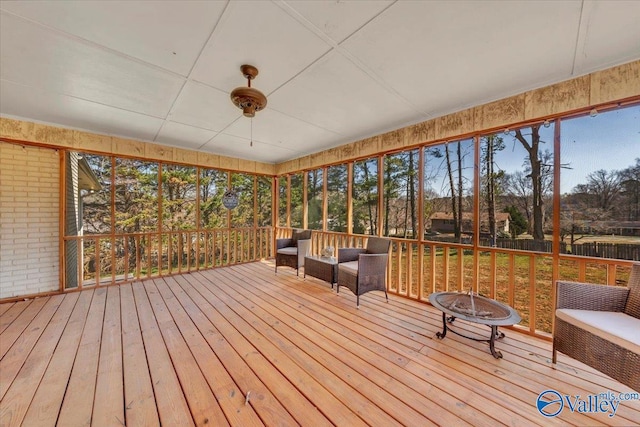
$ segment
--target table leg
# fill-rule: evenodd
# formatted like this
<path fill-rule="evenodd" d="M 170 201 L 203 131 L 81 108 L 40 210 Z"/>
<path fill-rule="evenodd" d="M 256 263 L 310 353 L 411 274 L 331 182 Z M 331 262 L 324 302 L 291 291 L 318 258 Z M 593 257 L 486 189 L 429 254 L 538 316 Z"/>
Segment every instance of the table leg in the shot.
<path fill-rule="evenodd" d="M 489 341 L 491 354 L 496 358 L 498 359 L 503 357 L 502 353 L 500 351 L 496 351 L 494 343 L 495 343 L 495 339 L 503 338 L 505 334 L 501 333 L 498 333 L 498 328 L 496 325 L 492 325 L 491 328 L 491 336 L 490 341 Z"/>
<path fill-rule="evenodd" d="M 447 318 L 446 313 L 443 312 L 442 315 L 443 331 L 441 332 L 437 332 L 436 335 L 439 339 L 443 339 L 446 335 L 447 331 Z"/>
<path fill-rule="evenodd" d="M 491 325 L 491 335 L 489 339 L 476 338 L 471 336 L 466 335 L 449 328 L 447 324 L 452 323 L 456 318 L 453 316 L 448 316 L 443 311 L 442 316 L 443 329 L 442 332 L 437 332 L 436 337 L 440 339 L 444 338 L 449 330 L 453 333 L 462 337 L 476 341 L 489 343 L 490 351 L 494 358 L 499 359 L 503 357 L 502 353 L 495 349 L 495 340 L 498 339 L 504 338 L 505 334 L 499 331 L 497 325 Z"/>

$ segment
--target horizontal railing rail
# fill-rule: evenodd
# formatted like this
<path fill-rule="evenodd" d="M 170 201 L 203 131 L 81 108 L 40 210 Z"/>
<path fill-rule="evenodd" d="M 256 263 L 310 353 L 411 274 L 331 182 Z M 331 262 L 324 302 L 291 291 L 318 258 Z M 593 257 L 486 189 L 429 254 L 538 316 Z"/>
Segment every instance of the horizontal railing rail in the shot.
<path fill-rule="evenodd" d="M 199 230 L 177 230 L 161 232 L 146 232 L 94 235 L 70 236 L 64 237 L 66 266 L 64 278 L 64 290 L 94 286 L 98 286 L 192 271 L 249 262 L 273 257 L 273 230 L 270 226 L 260 228 L 230 228 Z"/>

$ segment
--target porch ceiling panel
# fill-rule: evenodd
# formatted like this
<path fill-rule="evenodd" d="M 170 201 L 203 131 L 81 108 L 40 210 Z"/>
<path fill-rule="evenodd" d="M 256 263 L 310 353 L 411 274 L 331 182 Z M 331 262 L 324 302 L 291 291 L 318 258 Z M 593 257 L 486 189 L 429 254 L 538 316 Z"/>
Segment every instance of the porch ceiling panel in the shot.
<path fill-rule="evenodd" d="M 230 157 L 247 158 L 251 156 L 251 153 L 256 153 L 264 162 L 275 163 L 284 158 L 293 158 L 298 156 L 298 152 L 287 148 L 265 143 L 256 139 L 253 140 L 253 146 L 250 146 L 250 139 L 242 138 L 224 133 L 219 133 L 206 144 L 203 148 L 204 151 L 215 153 Z M 223 168 L 226 165 L 220 164 Z"/>
<path fill-rule="evenodd" d="M 250 0 L 205 2 L 190 1 L 0 2 L 0 76 L 2 83 L 0 115 L 233 156 L 270 163 L 281 162 L 532 89 L 640 58 L 640 2 L 611 0 L 577 1 L 350 1 Z M 254 117 L 254 147 L 248 147 L 252 127 L 228 99 L 232 88 L 247 85 L 238 68 L 243 62 L 258 66 L 260 73 L 252 85 L 268 96 L 267 109 Z"/>
<path fill-rule="evenodd" d="M 500 2 L 457 1 L 453 2 L 400 2 L 344 43 L 343 48 L 358 58 L 373 72 L 417 109 L 433 116 L 492 101 L 569 77 L 571 72 L 582 3 L 573 1 L 542 4 L 538 2 Z"/>
<path fill-rule="evenodd" d="M 607 2 L 585 2 L 581 19 L 581 30 L 578 37 L 576 56 L 576 72 L 583 74 L 601 69 L 605 65 L 614 65 L 620 61 L 625 62 L 625 58 L 629 61 L 637 59 L 640 48 L 640 2 L 634 0 L 611 4 Z"/>
<path fill-rule="evenodd" d="M 32 117 L 37 121 L 48 123 L 55 123 L 67 128 L 80 129 L 92 129 L 94 132 L 142 140 L 153 140 L 163 124 L 163 120 L 158 118 L 134 112 L 128 111 L 62 94 L 53 93 L 36 87 L 19 85 L 5 80 L 0 80 L 0 109 L 5 116 L 17 118 Z"/>
<path fill-rule="evenodd" d="M 230 3 L 198 61 L 192 73 L 192 78 L 228 92 L 239 86 L 246 86 L 247 82 L 240 72 L 240 66 L 247 63 L 258 67 L 259 73 L 252 85 L 268 95 L 286 82 L 325 53 L 330 50 L 330 45 L 311 32 L 275 4 L 268 1 L 240 1 Z"/>
<path fill-rule="evenodd" d="M 63 1 L 2 1 L 2 8 L 16 14 L 121 53 L 182 75 L 187 75 L 193 66 L 200 52 L 224 9 L 225 3 L 217 1 L 190 1 L 186 2 L 174 1 L 76 1 L 67 0 Z"/>
<path fill-rule="evenodd" d="M 156 138 L 156 141 L 161 144 L 165 144 L 185 148 L 197 150 L 203 145 L 207 143 L 210 139 L 217 135 L 218 132 L 169 121 L 165 121 Z"/>
<path fill-rule="evenodd" d="M 222 130 L 242 116 L 242 112 L 231 103 L 228 93 L 194 81 L 188 81 L 185 85 L 180 95 L 177 99 L 169 115 L 169 120 L 187 125 L 215 131 Z"/>
<path fill-rule="evenodd" d="M 406 101 L 381 85 L 364 70 L 359 67 L 352 61 L 334 50 L 270 97 L 270 101 L 274 109 L 336 133 L 348 136 L 345 140 L 355 140 L 378 133 L 382 130 L 390 130 L 401 126 L 408 122 L 417 121 L 421 116 Z M 371 120 L 372 116 L 377 118 L 375 125 Z M 377 131 L 370 132 L 373 125 Z"/>
<path fill-rule="evenodd" d="M 250 120 L 237 120 L 223 131 L 227 134 L 239 137 L 244 137 L 251 134 L 251 124 L 253 128 L 253 139 L 289 149 L 304 155 L 307 148 L 314 147 L 319 151 L 327 141 L 333 140 L 337 142 L 344 140 L 344 136 L 280 112 L 274 109 L 267 109 L 254 117 L 252 125 Z M 286 133 L 280 131 L 280 129 L 287 129 Z M 300 146 L 304 144 L 304 149 Z"/>
<path fill-rule="evenodd" d="M 7 13 L 2 13 L 0 36 L 1 78 L 16 83 L 40 88 L 52 93 L 62 94 L 113 107 L 161 118 L 165 117 L 184 82 L 183 78 L 167 71 L 140 62 L 74 37 L 69 36 L 27 20 Z"/>

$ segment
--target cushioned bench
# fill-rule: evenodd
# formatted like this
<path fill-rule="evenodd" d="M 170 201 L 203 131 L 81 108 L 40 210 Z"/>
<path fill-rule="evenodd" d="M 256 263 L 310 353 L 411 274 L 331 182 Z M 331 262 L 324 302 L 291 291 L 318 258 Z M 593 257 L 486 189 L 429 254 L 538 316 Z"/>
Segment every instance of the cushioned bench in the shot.
<path fill-rule="evenodd" d="M 609 286 L 563 281 L 557 281 L 557 293 L 555 317 L 552 362 L 556 364 L 558 351 L 584 363 L 604 373 L 640 392 L 640 262 L 632 266 L 628 287 Z"/>

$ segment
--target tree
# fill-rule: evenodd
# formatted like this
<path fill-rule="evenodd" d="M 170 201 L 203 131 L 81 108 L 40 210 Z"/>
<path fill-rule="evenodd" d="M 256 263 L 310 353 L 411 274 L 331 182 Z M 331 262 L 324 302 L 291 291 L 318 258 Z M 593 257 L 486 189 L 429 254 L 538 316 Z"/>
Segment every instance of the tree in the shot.
<path fill-rule="evenodd" d="M 353 192 L 353 233 L 360 234 L 366 233 L 377 236 L 378 228 L 378 176 L 377 159 L 369 159 L 354 163 L 353 184 L 352 188 Z"/>
<path fill-rule="evenodd" d="M 621 219 L 625 219 L 629 221 L 640 221 L 640 158 L 635 158 L 635 164 L 619 172 L 619 177 L 621 188 L 622 203 L 620 208 L 621 212 Z"/>
<path fill-rule="evenodd" d="M 506 174 L 504 180 L 506 192 L 511 196 L 510 201 L 513 205 L 520 213 L 524 212 L 527 224 L 527 232 L 531 234 L 532 230 L 530 230 L 532 213 L 531 205 L 532 191 L 530 179 L 521 171 L 517 171 L 511 174 Z"/>
<path fill-rule="evenodd" d="M 292 228 L 301 228 L 303 225 L 303 173 L 297 173 L 292 175 L 291 174 L 290 199 L 290 213 L 291 217 L 290 224 Z"/>
<path fill-rule="evenodd" d="M 383 197 L 384 210 L 383 213 L 384 217 L 383 226 L 383 235 L 389 236 L 391 222 L 392 212 L 398 210 L 394 203 L 392 208 L 392 204 L 399 196 L 400 189 L 402 185 L 400 181 L 406 168 L 403 158 L 402 153 L 385 156 L 384 161 L 384 174 Z M 397 221 L 394 221 L 394 229 L 397 230 Z"/>
<path fill-rule="evenodd" d="M 495 245 L 497 238 L 496 215 L 496 202 L 498 182 L 504 175 L 504 171 L 498 168 L 494 159 L 497 151 L 503 150 L 505 146 L 502 138 L 494 134 L 483 138 L 481 152 L 481 159 L 484 181 L 484 193 L 488 218 L 488 223 L 491 245 Z"/>
<path fill-rule="evenodd" d="M 417 160 L 418 151 L 415 149 L 385 156 L 384 161 L 384 185 L 383 189 L 384 217 L 384 225 L 383 235 L 393 234 L 398 236 L 415 238 L 417 230 L 417 209 L 416 202 Z"/>
<path fill-rule="evenodd" d="M 316 169 L 308 172 L 307 193 L 307 201 L 308 227 L 311 229 L 322 229 L 323 209 L 323 169 Z"/>
<path fill-rule="evenodd" d="M 515 138 L 520 142 L 527 152 L 528 156 L 529 176 L 531 178 L 532 196 L 532 217 L 533 221 L 532 228 L 532 236 L 534 240 L 544 240 L 543 219 L 544 219 L 543 212 L 543 163 L 540 157 L 540 144 L 545 142 L 540 140 L 540 124 L 530 126 L 531 133 L 527 135 L 522 134 L 522 129 L 515 130 Z"/>
<path fill-rule="evenodd" d="M 621 190 L 620 174 L 616 171 L 608 171 L 601 169 L 587 175 L 587 183 L 577 185 L 575 189 L 577 193 L 585 193 L 591 196 L 592 206 L 593 206 L 608 214 L 612 212 L 616 200 Z"/>
<path fill-rule="evenodd" d="M 227 215 L 227 210 L 222 204 L 222 198 L 228 187 L 228 173 L 213 169 L 201 169 L 200 184 L 200 199 L 201 221 L 201 226 L 206 229 L 224 228 L 228 226 Z"/>
<path fill-rule="evenodd" d="M 327 224 L 328 231 L 347 232 L 347 192 L 348 188 L 347 173 L 347 165 L 330 166 L 327 170 L 327 209 L 328 213 Z"/>
<path fill-rule="evenodd" d="M 516 206 L 510 205 L 505 208 L 503 211 L 510 214 L 510 220 L 509 225 L 511 236 L 514 239 L 519 235 L 523 233 L 528 230 L 528 224 L 525 218 Z"/>

